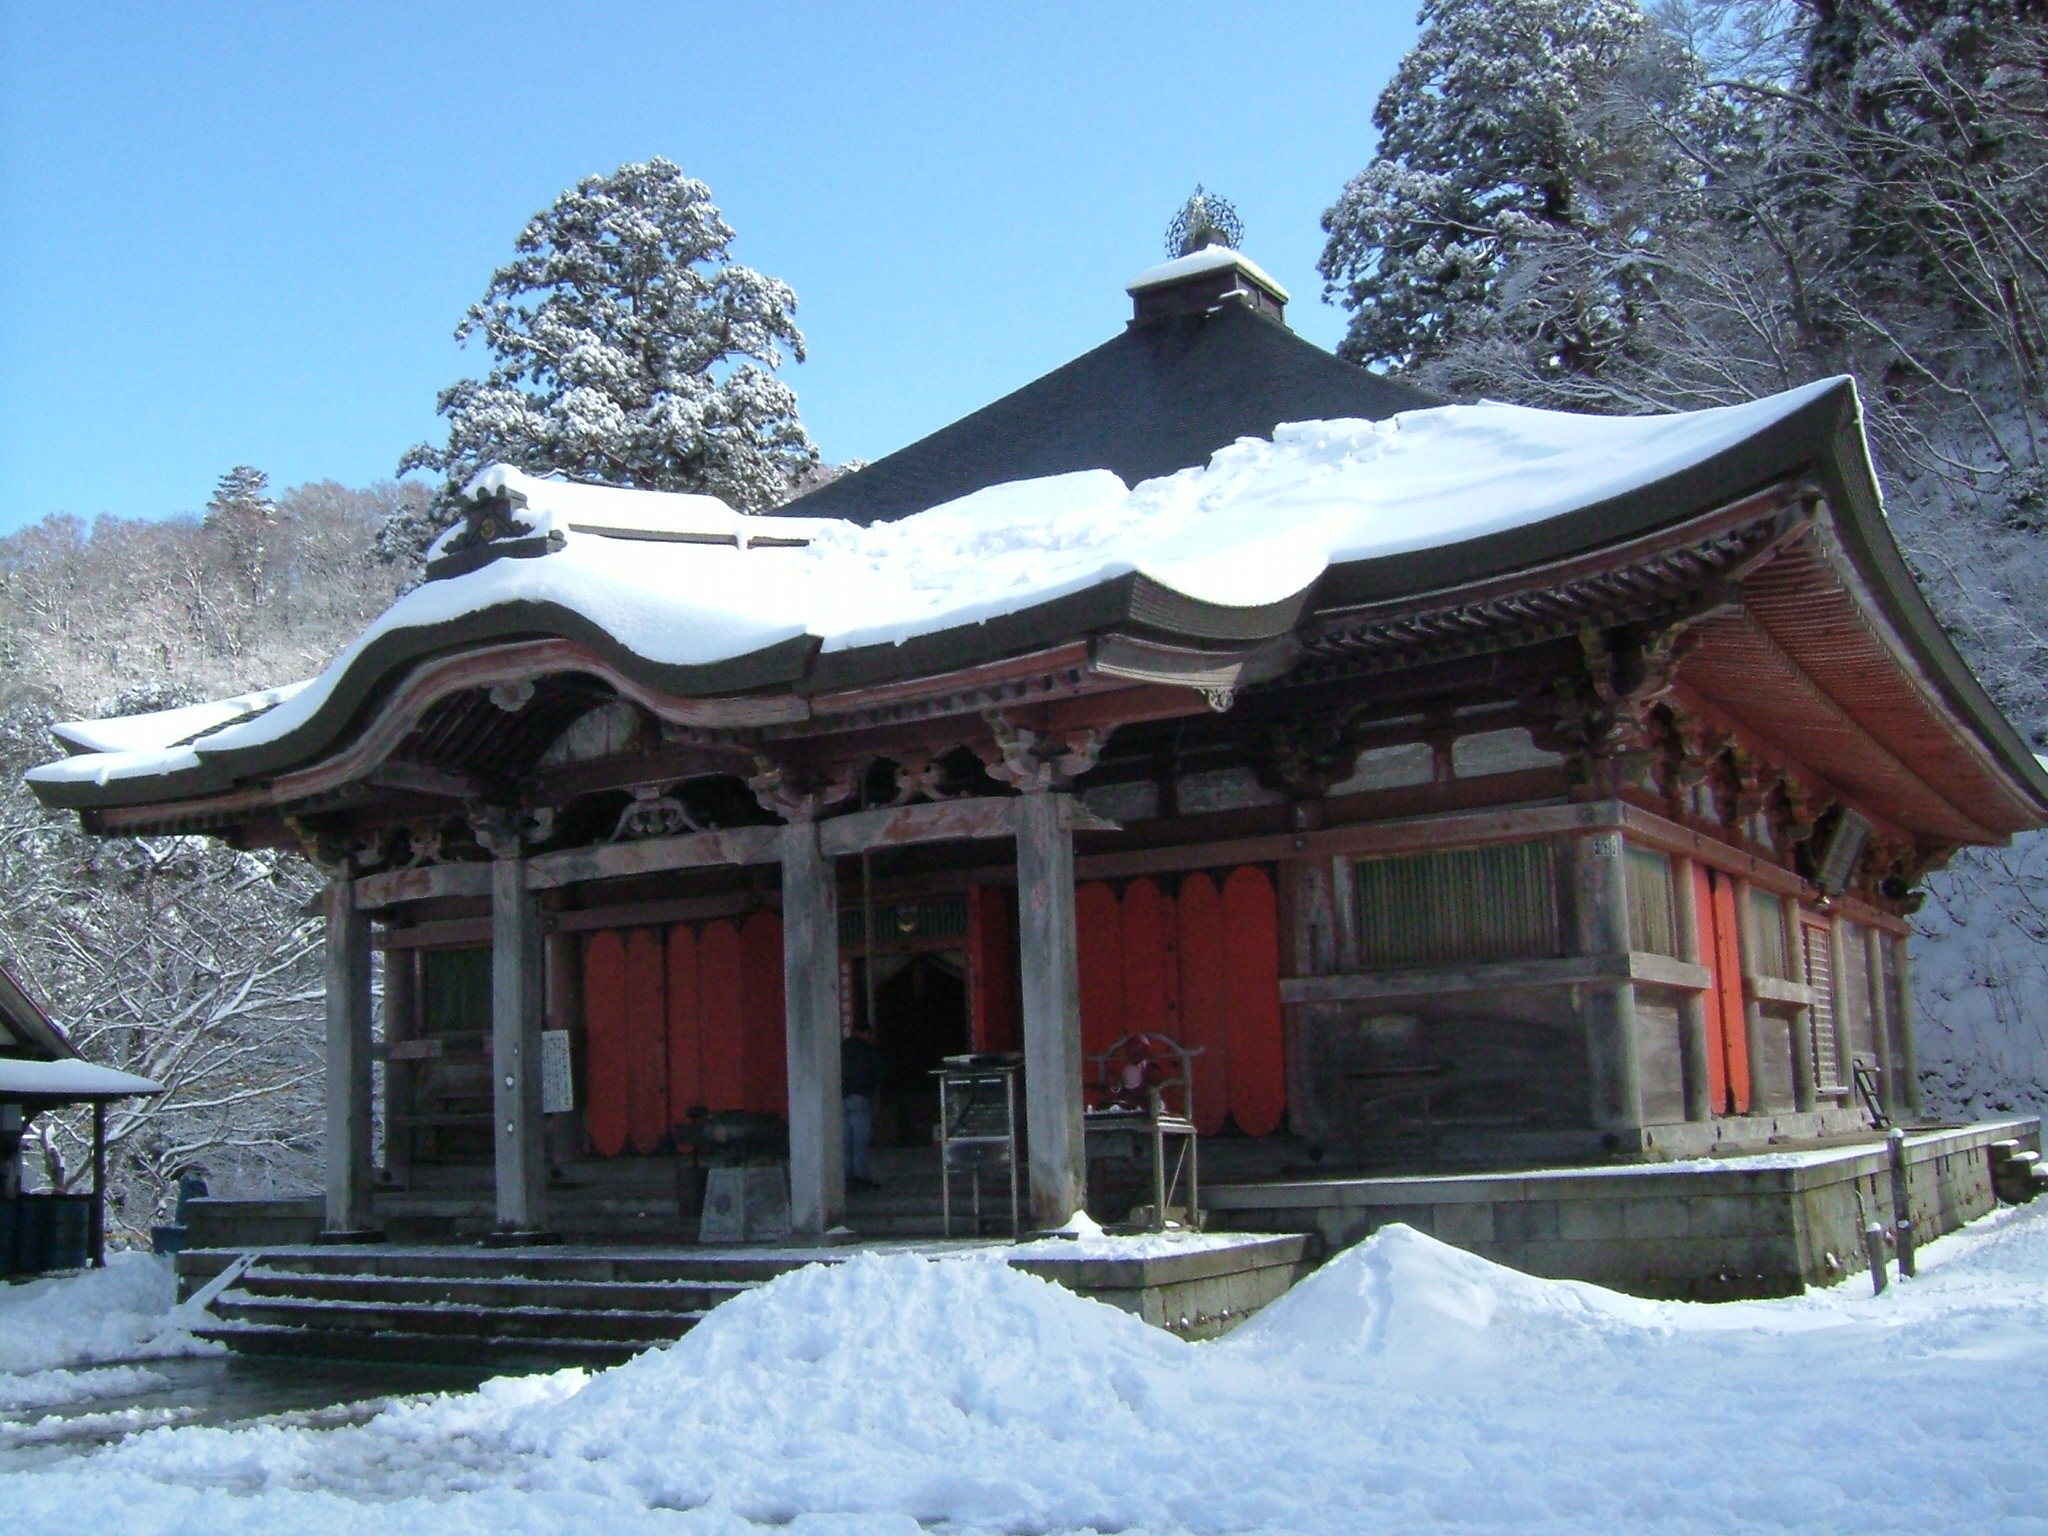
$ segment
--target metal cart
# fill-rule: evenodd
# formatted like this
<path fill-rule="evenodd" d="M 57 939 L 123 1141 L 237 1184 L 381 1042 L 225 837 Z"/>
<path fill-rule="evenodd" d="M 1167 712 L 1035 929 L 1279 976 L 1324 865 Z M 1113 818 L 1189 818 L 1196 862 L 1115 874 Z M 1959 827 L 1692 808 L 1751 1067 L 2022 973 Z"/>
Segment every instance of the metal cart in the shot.
<path fill-rule="evenodd" d="M 941 1148 L 943 1229 L 948 1238 L 952 1235 L 954 1182 L 957 1176 L 966 1178 L 974 1236 L 983 1234 L 982 1182 L 985 1175 L 1007 1183 L 1009 1231 L 1015 1237 L 1021 1230 L 1019 1167 L 1018 1085 L 1022 1070 L 1022 1057 L 1014 1054 L 979 1054 L 945 1058 L 942 1066 L 933 1073 L 939 1084 L 941 1114 L 937 1130 Z"/>

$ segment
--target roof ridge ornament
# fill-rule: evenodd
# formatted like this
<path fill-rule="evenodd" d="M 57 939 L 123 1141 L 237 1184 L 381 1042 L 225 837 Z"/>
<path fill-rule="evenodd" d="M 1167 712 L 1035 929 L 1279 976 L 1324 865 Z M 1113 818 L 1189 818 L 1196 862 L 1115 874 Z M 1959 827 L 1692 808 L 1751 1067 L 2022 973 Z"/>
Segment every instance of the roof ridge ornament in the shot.
<path fill-rule="evenodd" d="M 1213 245 L 1221 245 L 1234 250 L 1242 249 L 1243 223 L 1233 204 L 1216 194 L 1208 193 L 1203 184 L 1199 183 L 1168 227 L 1165 243 L 1168 257 L 1176 259 Z"/>

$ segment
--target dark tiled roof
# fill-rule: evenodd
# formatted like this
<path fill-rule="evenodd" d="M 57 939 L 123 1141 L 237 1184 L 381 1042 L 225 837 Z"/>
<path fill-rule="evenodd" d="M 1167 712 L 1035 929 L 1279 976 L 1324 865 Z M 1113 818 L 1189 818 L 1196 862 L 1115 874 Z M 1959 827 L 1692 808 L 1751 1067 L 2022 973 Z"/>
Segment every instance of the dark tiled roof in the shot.
<path fill-rule="evenodd" d="M 1353 366 L 1235 302 L 1210 312 L 1132 325 L 1119 336 L 988 406 L 866 467 L 786 504 L 784 513 L 845 518 L 861 524 L 894 520 L 995 484 L 1089 469 L 1109 469 L 1129 484 L 1197 465 L 1242 436 L 1268 436 L 1282 422 L 1342 418 L 1385 419 L 1399 412 L 1444 404 L 1436 397 Z"/>

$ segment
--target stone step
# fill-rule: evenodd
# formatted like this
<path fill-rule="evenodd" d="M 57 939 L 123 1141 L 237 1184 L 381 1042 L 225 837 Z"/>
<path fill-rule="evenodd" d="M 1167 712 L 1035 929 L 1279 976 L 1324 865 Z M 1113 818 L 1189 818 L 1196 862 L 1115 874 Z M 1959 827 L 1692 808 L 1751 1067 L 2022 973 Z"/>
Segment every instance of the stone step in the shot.
<path fill-rule="evenodd" d="M 629 1311 L 699 1314 L 751 1287 L 751 1282 L 642 1282 L 539 1280 L 514 1277 L 465 1278 L 313 1273 L 260 1266 L 247 1271 L 235 1284 L 239 1293 L 266 1298 L 284 1297 L 318 1301 L 515 1308 L 550 1307 L 567 1311 Z"/>
<path fill-rule="evenodd" d="M 248 1355 L 341 1361 L 483 1367 L 502 1370 L 541 1370 L 573 1365 L 594 1369 L 620 1364 L 646 1349 L 646 1344 L 563 1337 L 540 1342 L 502 1336 L 475 1336 L 436 1334 L 402 1329 L 373 1333 L 313 1326 L 226 1323 L 194 1330 L 196 1335 Z"/>
<path fill-rule="evenodd" d="M 547 1342 L 569 1339 L 645 1347 L 679 1338 L 703 1318 L 704 1312 L 599 1311 L 545 1306 L 506 1308 L 440 1303 L 375 1303 L 281 1295 L 260 1297 L 232 1288 L 217 1299 L 213 1310 L 226 1323 L 329 1333 L 408 1333 Z"/>

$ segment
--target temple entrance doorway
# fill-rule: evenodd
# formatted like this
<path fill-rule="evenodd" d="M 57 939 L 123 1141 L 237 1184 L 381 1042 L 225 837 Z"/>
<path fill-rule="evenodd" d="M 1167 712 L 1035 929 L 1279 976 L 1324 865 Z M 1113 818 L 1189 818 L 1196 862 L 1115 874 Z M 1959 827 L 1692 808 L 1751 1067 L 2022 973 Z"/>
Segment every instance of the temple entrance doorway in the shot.
<path fill-rule="evenodd" d="M 878 954 L 873 957 L 875 1041 L 883 1066 L 883 1088 L 876 1108 L 875 1143 L 876 1147 L 930 1147 L 938 1115 L 938 1094 L 932 1074 L 943 1058 L 970 1049 L 966 951 L 962 950 L 929 950 L 910 954 Z M 858 961 L 854 967 L 856 986 L 862 986 Z"/>

